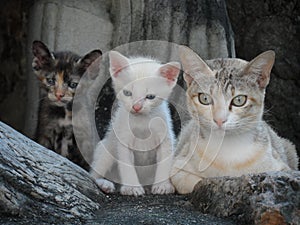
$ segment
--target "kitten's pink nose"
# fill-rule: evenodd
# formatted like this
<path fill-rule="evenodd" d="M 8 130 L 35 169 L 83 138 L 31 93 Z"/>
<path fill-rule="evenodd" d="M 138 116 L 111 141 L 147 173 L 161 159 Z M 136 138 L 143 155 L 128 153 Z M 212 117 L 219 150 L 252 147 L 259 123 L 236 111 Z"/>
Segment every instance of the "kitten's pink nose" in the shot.
<path fill-rule="evenodd" d="M 142 104 L 138 103 L 135 104 L 131 107 L 133 108 L 135 112 L 139 112 L 142 108 L 143 107 Z"/>
<path fill-rule="evenodd" d="M 55 95 L 58 100 L 62 100 L 60 99 L 64 97 L 64 93 L 62 92 L 56 92 Z"/>
<path fill-rule="evenodd" d="M 226 119 L 221 118 L 215 119 L 216 118 L 213 119 L 216 124 L 220 127 L 222 127 L 222 125 L 228 120 Z"/>

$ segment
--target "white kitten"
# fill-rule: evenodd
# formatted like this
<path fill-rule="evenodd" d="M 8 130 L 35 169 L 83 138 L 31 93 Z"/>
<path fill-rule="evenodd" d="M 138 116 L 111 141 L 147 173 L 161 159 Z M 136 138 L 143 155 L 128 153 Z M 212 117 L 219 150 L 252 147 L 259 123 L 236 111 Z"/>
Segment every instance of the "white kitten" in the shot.
<path fill-rule="evenodd" d="M 169 180 L 169 176 L 173 155 L 173 134 L 169 110 L 166 101 L 176 83 L 178 75 L 180 71 L 180 64 L 177 62 L 172 62 L 165 64 L 161 64 L 152 59 L 146 58 L 127 58 L 114 50 L 109 53 L 110 63 L 110 73 L 112 78 L 116 96 L 119 101 L 119 106 L 111 122 L 111 126 L 105 138 L 97 146 L 94 152 L 94 156 L 91 174 L 96 180 L 101 189 L 108 193 L 115 191 L 114 183 L 103 178 L 116 161 L 118 166 L 121 186 L 120 191 L 122 195 L 141 195 L 145 193 L 143 186 L 152 184 L 151 192 L 154 194 L 166 194 L 174 192 L 174 188 Z M 110 180 L 116 180 L 116 177 L 110 177 Z"/>

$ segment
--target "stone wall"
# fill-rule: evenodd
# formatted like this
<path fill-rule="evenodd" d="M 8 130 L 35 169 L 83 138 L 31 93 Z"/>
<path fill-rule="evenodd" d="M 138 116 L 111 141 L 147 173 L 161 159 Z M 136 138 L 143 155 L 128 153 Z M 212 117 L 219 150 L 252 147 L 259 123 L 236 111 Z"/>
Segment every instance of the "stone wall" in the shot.
<path fill-rule="evenodd" d="M 26 70 L 26 60 L 25 56 L 27 27 L 26 23 L 28 14 L 29 2 L 20 0 L 13 0 L 11 1 L 1 1 L 0 4 L 0 79 L 0 120 L 11 125 L 18 130 L 22 130 L 24 123 L 24 116 L 26 109 Z"/>
<path fill-rule="evenodd" d="M 289 139 L 295 143 L 298 151 L 298 155 L 300 155 L 300 99 L 299 97 L 300 89 L 300 6 L 299 1 L 295 0 L 291 1 L 287 0 L 270 0 L 262 1 L 252 0 L 246 1 L 226 0 L 228 12 L 235 36 L 236 56 L 242 58 L 249 60 L 265 50 L 273 49 L 276 53 L 276 60 L 272 72 L 270 84 L 267 89 L 266 100 L 266 109 L 265 118 L 280 135 Z"/>

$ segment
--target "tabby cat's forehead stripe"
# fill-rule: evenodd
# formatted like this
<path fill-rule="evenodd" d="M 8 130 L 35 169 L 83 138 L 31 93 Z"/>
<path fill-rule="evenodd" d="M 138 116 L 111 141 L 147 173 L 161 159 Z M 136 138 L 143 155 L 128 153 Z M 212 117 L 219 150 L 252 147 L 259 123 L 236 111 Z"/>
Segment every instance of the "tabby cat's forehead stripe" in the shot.
<path fill-rule="evenodd" d="M 58 72 L 56 78 L 58 85 L 58 86 L 62 86 L 64 82 L 64 72 L 62 71 L 60 72 Z"/>
<path fill-rule="evenodd" d="M 224 93 L 227 93 L 229 89 L 230 90 L 231 90 L 233 86 L 232 80 L 232 76 L 231 71 L 229 71 L 224 68 L 222 68 L 222 69 L 216 72 L 215 78 L 215 82 L 219 89 L 223 90 Z M 213 87 L 211 87 L 211 92 L 212 94 Z"/>

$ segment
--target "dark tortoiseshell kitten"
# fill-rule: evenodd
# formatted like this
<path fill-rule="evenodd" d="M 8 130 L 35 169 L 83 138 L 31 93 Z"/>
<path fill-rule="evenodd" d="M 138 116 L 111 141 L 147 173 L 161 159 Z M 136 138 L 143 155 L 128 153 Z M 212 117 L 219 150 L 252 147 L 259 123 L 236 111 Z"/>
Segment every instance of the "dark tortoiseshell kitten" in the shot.
<path fill-rule="evenodd" d="M 47 46 L 42 41 L 34 41 L 32 45 L 32 50 L 34 57 L 32 67 L 34 71 L 41 83 L 42 99 L 39 110 L 38 126 L 36 136 L 37 142 L 49 149 L 53 150 L 87 170 L 89 167 L 83 158 L 77 146 L 73 132 L 72 121 L 72 104 L 75 91 L 81 77 L 87 69 L 96 59 L 102 55 L 101 50 L 94 50 L 82 57 L 72 52 L 67 51 L 57 52 L 50 52 Z"/>

